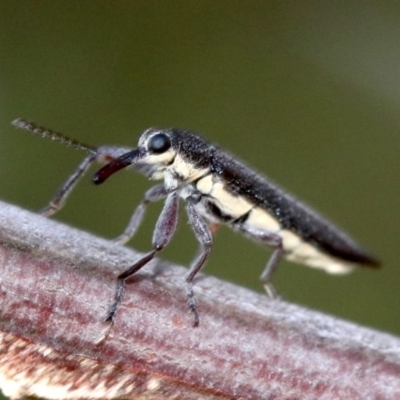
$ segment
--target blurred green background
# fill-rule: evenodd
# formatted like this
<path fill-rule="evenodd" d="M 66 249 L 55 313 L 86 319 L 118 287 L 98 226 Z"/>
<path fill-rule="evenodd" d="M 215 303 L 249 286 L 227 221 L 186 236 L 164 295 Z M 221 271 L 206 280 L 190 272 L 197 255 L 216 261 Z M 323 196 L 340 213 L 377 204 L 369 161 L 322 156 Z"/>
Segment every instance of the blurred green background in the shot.
<path fill-rule="evenodd" d="M 24 117 L 88 143 L 98 145 L 107 143 L 135 146 L 141 131 L 151 126 L 177 126 L 195 130 L 234 153 L 342 226 L 383 261 L 384 267 L 381 271 L 362 269 L 348 276 L 338 277 L 287 262 L 283 262 L 274 282 L 288 300 L 362 324 L 400 335 L 400 271 L 398 260 L 400 189 L 400 6 L 399 2 L 239 1 L 0 1 L 0 198 L 32 210 L 42 208 L 82 158 L 83 153 L 25 133 L 10 126 L 10 121 L 17 117 Z M 149 184 L 142 176 L 124 171 L 100 187 L 92 185 L 88 176 L 73 193 L 66 208 L 54 218 L 105 237 L 115 237 L 121 232 Z M 205 272 L 259 291 L 263 289 L 258 279 L 270 252 L 223 228 L 216 237 L 214 250 Z M 179 232 L 162 257 L 187 265 L 196 251 L 196 243 L 182 214 Z M 154 204 L 143 227 L 130 244 L 142 250 L 149 250 L 152 230 L 161 206 Z"/>

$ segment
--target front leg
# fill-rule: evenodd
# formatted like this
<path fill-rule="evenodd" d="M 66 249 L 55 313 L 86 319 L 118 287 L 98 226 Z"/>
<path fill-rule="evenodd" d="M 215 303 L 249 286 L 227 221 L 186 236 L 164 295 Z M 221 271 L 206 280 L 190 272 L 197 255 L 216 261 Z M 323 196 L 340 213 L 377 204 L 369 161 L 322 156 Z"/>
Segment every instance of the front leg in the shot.
<path fill-rule="evenodd" d="M 130 150 L 122 147 L 106 146 L 102 146 L 96 149 L 93 148 L 92 151 L 78 166 L 62 185 L 46 207 L 40 210 L 40 214 L 47 217 L 52 215 L 59 211 L 64 206 L 68 196 L 93 163 L 98 162 L 103 164 L 109 162 Z"/>
<path fill-rule="evenodd" d="M 51 200 L 47 206 L 40 210 L 40 214 L 44 216 L 50 216 L 54 214 L 58 211 L 64 206 L 68 196 L 80 179 L 85 173 L 93 163 L 96 159 L 97 155 L 95 154 L 90 154 L 84 159 L 67 179 L 61 186 L 57 192 Z"/>
<path fill-rule="evenodd" d="M 148 204 L 165 198 L 168 194 L 163 183 L 158 185 L 154 186 L 147 191 L 143 199 L 137 207 L 132 216 L 127 226 L 122 234 L 113 240 L 115 242 L 120 244 L 124 244 L 130 240 L 134 235 L 139 227 L 142 221 Z"/>

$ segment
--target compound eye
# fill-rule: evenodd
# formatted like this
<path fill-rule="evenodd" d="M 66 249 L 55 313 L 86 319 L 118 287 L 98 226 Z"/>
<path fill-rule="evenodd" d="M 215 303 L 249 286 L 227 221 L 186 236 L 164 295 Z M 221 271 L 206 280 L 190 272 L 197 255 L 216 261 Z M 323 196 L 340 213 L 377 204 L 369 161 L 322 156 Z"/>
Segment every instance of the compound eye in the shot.
<path fill-rule="evenodd" d="M 148 144 L 148 150 L 153 153 L 159 154 L 164 152 L 168 150 L 171 146 L 171 141 L 169 137 L 165 134 L 164 133 L 160 133 L 151 137 L 151 138 Z"/>

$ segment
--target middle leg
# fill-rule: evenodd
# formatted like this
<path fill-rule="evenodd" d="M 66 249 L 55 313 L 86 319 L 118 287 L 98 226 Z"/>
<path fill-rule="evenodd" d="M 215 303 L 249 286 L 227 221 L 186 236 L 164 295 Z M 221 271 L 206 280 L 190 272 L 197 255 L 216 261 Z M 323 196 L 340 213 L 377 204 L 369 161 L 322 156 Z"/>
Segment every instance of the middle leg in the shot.
<path fill-rule="evenodd" d="M 124 244 L 130 240 L 134 235 L 139 227 L 142 221 L 148 204 L 165 198 L 168 194 L 163 183 L 150 188 L 145 194 L 144 198 L 137 207 L 134 212 L 127 226 L 122 234 L 113 240 L 115 243 Z"/>

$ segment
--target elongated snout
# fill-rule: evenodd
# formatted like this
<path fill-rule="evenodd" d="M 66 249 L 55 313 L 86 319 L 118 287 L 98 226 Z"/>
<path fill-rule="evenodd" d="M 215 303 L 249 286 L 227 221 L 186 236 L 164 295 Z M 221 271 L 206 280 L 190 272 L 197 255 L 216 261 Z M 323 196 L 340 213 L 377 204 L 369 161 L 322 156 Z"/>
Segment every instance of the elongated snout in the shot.
<path fill-rule="evenodd" d="M 140 160 L 145 154 L 145 150 L 139 147 L 139 148 L 133 150 L 127 153 L 126 153 L 112 161 L 100 169 L 94 174 L 92 179 L 95 184 L 101 184 L 112 175 L 116 172 L 124 168 L 134 164 Z"/>

